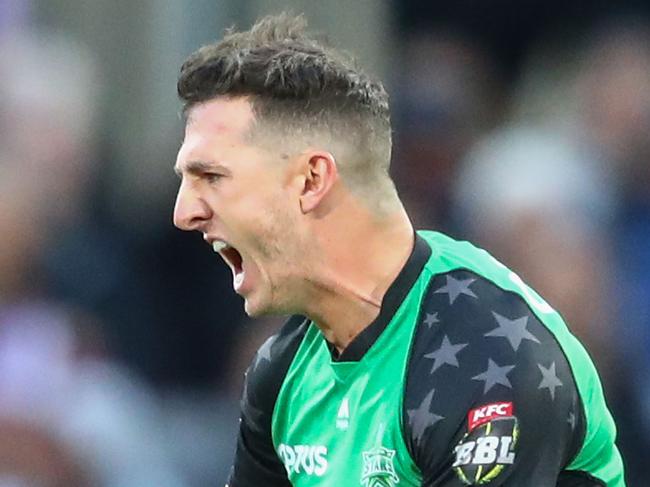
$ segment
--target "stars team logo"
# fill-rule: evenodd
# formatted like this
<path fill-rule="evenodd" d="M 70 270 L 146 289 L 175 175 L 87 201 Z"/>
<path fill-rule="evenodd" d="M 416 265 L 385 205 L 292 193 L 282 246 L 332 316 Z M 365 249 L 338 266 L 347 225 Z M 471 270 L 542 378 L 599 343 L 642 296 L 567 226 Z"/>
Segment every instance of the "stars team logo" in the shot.
<path fill-rule="evenodd" d="M 364 462 L 361 483 L 366 487 L 391 487 L 399 482 L 399 478 L 394 470 L 393 459 L 395 455 L 395 450 L 391 450 L 384 447 L 377 447 L 371 450 L 363 452 L 363 460 Z"/>

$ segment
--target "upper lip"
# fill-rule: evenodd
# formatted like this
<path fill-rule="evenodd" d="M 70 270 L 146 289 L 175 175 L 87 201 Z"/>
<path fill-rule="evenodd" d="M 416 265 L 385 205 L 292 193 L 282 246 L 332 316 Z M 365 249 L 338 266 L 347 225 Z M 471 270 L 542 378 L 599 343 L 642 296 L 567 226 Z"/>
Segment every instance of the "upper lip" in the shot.
<path fill-rule="evenodd" d="M 204 233 L 203 237 L 206 242 L 211 245 L 216 241 L 220 241 L 228 243 L 227 242 L 227 240 L 223 238 L 216 236 L 212 236 L 205 234 Z"/>

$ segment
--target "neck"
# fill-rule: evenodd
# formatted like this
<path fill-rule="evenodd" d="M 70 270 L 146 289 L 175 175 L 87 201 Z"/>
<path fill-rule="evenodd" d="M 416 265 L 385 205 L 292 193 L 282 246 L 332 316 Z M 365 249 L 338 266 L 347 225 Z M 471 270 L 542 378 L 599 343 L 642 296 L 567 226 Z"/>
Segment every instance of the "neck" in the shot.
<path fill-rule="evenodd" d="M 346 205 L 334 210 L 328 217 L 319 220 L 312 233 L 315 238 L 314 252 L 316 256 L 311 262 L 305 290 L 306 301 L 305 312 L 319 327 L 327 340 L 341 352 L 365 328 L 378 316 L 384 295 L 405 264 L 412 251 L 414 242 L 414 232 L 407 215 L 401 206 L 395 212 L 379 219 L 361 205 Z"/>

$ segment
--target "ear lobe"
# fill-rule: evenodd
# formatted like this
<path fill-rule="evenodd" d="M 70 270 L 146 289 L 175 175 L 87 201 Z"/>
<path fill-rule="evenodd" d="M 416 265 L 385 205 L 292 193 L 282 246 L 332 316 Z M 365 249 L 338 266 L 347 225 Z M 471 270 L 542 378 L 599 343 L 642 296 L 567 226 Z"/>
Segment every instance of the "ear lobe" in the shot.
<path fill-rule="evenodd" d="M 313 211 L 321 205 L 322 201 L 329 193 L 332 187 L 339 177 L 336 162 L 332 154 L 327 152 L 312 152 L 308 157 L 303 190 L 300 199 L 301 208 L 304 214 Z"/>

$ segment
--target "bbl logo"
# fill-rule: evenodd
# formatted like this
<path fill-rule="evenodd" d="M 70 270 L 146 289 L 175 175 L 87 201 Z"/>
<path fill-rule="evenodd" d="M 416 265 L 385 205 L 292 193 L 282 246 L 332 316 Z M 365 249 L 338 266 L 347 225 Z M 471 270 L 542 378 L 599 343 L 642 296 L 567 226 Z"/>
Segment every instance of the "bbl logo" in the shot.
<path fill-rule="evenodd" d="M 368 451 L 363 452 L 363 458 L 364 462 L 363 471 L 361 479 L 362 484 L 366 487 L 391 487 L 400 481 L 396 473 L 393 464 L 393 458 L 395 455 L 395 450 L 390 450 L 384 447 L 378 447 Z"/>
<path fill-rule="evenodd" d="M 455 448 L 455 461 L 452 466 L 460 479 L 467 485 L 481 485 L 489 482 L 504 472 L 506 468 L 514 463 L 516 455 L 515 451 L 519 434 L 517 418 L 512 416 L 497 417 L 476 427 L 467 433 Z"/>

